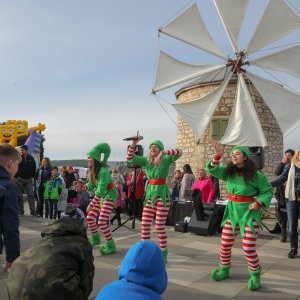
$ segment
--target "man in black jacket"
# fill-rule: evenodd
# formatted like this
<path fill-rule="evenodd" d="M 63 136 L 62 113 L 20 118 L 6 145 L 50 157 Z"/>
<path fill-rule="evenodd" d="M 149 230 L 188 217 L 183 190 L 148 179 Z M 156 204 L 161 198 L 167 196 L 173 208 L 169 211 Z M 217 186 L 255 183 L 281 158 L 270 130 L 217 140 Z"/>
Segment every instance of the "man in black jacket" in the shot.
<path fill-rule="evenodd" d="M 20 211 L 20 215 L 24 215 L 24 209 L 23 194 L 24 188 L 27 195 L 30 211 L 30 215 L 35 215 L 35 203 L 33 185 L 33 179 L 35 175 L 36 169 L 36 164 L 34 159 L 28 152 L 28 145 L 23 145 L 19 148 L 21 148 L 21 152 L 22 160 L 19 165 L 17 174 L 16 174 L 18 189 L 19 187 L 19 199 Z"/>
<path fill-rule="evenodd" d="M 288 222 L 287 214 L 285 198 L 285 185 L 283 184 L 276 187 L 275 196 L 278 202 L 276 206 L 276 217 L 278 221 L 276 224 L 274 229 L 269 232 L 273 233 L 281 233 L 281 242 L 286 242 L 287 238 L 287 220 Z M 282 174 L 285 167 L 290 164 L 291 158 L 294 156 L 295 152 L 293 149 L 288 149 L 287 151 L 286 149 L 284 156 L 282 160 L 278 165 L 274 172 L 276 176 L 280 176 Z"/>

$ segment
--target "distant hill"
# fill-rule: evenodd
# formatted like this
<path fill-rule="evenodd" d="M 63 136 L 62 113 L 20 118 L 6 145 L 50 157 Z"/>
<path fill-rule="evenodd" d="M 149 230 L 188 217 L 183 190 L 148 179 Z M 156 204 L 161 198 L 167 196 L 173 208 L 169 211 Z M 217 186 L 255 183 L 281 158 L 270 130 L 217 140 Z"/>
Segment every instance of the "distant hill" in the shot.
<path fill-rule="evenodd" d="M 87 168 L 87 160 L 85 159 L 72 159 L 70 160 L 51 160 L 51 165 L 54 166 L 67 166 L 69 165 L 79 167 L 83 167 Z"/>
<path fill-rule="evenodd" d="M 70 165 L 74 167 L 83 167 L 87 168 L 87 160 L 85 159 L 71 159 L 69 160 L 51 160 L 52 167 L 53 166 L 66 166 Z M 126 161 L 118 161 L 110 162 L 109 160 L 108 164 L 110 168 L 118 167 L 126 165 Z"/>

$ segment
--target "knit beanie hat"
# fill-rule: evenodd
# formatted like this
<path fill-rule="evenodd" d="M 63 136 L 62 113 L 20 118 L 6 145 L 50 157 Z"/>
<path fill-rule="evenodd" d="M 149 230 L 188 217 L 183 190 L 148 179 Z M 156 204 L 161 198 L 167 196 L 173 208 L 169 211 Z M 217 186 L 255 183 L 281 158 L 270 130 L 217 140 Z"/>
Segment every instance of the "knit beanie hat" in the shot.
<path fill-rule="evenodd" d="M 242 151 L 246 156 L 251 156 L 252 153 L 251 152 L 248 147 L 243 146 L 239 145 L 236 146 L 231 149 L 231 155 L 232 155 L 234 150 L 238 149 Z"/>
<path fill-rule="evenodd" d="M 77 219 L 86 229 L 86 225 L 85 216 L 81 209 L 79 209 L 76 205 L 71 203 L 67 203 L 66 207 L 65 208 L 63 217 L 68 217 Z"/>
<path fill-rule="evenodd" d="M 111 150 L 110 146 L 106 143 L 99 143 L 90 150 L 87 154 L 94 159 L 99 162 L 102 162 L 105 164 L 107 164 L 107 161 L 111 152 Z M 104 155 L 103 160 L 101 161 L 101 156 L 102 152 Z"/>
<path fill-rule="evenodd" d="M 155 145 L 159 147 L 161 149 L 159 150 L 164 150 L 164 146 L 162 142 L 160 140 L 156 140 L 151 143 L 150 144 L 149 148 L 153 145 Z"/>

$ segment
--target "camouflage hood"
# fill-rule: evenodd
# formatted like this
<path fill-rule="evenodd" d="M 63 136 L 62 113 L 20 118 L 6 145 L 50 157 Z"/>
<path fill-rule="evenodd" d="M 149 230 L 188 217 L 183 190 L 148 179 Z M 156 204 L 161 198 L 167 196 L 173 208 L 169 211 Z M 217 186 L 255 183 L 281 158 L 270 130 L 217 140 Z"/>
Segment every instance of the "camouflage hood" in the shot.
<path fill-rule="evenodd" d="M 19 258 L 15 260 L 9 273 L 9 278 L 7 282 L 9 300 L 48 300 L 59 299 L 74 300 L 87 300 L 93 288 L 93 284 L 94 270 L 92 248 L 86 236 L 85 231 L 80 222 L 72 218 L 64 218 L 50 223 L 42 233 L 42 237 L 23 253 Z"/>
<path fill-rule="evenodd" d="M 51 221 L 48 225 L 41 233 L 41 237 L 53 236 L 57 237 L 60 236 L 81 235 L 79 236 L 87 237 L 85 228 L 83 226 L 81 222 L 73 218 L 62 218 L 62 219 Z"/>

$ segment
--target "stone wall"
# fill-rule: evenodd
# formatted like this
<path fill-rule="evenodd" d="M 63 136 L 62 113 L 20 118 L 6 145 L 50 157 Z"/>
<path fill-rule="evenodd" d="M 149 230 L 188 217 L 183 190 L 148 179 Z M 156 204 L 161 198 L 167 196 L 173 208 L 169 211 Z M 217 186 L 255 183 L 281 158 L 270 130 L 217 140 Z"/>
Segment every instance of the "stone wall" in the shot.
<path fill-rule="evenodd" d="M 274 116 L 253 85 L 248 83 L 249 90 L 254 99 L 254 104 L 269 146 L 264 148 L 265 165 L 263 170 L 271 181 L 274 177 L 274 171 L 283 154 L 283 137 L 280 129 Z M 192 169 L 195 174 L 199 168 L 203 168 L 208 160 L 212 158 L 214 151 L 214 142 L 209 135 L 209 127 L 205 132 L 204 137 L 200 140 L 196 137 L 190 128 L 179 115 L 177 121 L 178 126 L 177 133 L 177 146 L 182 149 L 184 154 L 176 163 L 176 169 L 182 169 L 183 165 L 187 163 L 191 165 Z M 208 84 L 203 84 L 181 90 L 176 93 L 178 103 L 194 100 L 207 94 L 217 88 L 220 82 L 212 82 Z M 232 80 L 227 87 L 214 114 L 214 117 L 229 117 L 232 112 L 236 89 L 236 80 Z M 231 145 L 226 145 L 223 157 L 223 163 L 230 161 L 230 153 Z M 221 194 L 223 198 L 226 197 L 224 184 L 221 183 Z M 251 124 L 249 124 L 249 130 L 251 130 Z"/>

